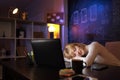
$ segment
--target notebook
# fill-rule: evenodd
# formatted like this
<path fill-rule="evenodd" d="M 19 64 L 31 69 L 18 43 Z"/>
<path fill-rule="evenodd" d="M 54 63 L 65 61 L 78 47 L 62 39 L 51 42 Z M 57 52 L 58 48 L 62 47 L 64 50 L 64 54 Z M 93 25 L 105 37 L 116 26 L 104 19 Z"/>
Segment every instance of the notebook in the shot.
<path fill-rule="evenodd" d="M 65 64 L 63 55 L 61 46 L 61 42 L 60 39 L 41 39 L 39 40 L 33 40 L 31 41 L 34 57 L 35 61 L 37 66 L 40 67 L 48 67 L 56 69 L 60 69 L 58 70 L 65 68 Z"/>

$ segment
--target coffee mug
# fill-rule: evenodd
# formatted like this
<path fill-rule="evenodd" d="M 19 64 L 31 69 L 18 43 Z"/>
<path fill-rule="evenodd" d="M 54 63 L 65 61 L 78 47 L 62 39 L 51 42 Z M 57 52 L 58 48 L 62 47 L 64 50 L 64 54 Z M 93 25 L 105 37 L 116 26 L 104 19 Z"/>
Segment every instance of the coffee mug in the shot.
<path fill-rule="evenodd" d="M 73 59 L 72 62 L 72 68 L 75 72 L 77 74 L 82 74 L 82 71 L 86 64 L 85 62 L 81 60 L 77 60 Z"/>

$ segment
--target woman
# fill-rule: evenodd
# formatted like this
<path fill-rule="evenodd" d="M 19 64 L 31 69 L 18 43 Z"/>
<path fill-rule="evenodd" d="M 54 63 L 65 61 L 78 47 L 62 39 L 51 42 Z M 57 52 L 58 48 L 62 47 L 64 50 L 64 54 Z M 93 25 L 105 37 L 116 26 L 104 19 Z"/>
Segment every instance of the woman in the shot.
<path fill-rule="evenodd" d="M 64 57 L 70 60 L 72 59 L 76 59 L 83 60 L 85 63 L 86 61 L 87 66 L 91 66 L 94 62 L 96 63 L 100 63 L 109 65 L 120 66 L 120 61 L 111 53 L 103 46 L 97 42 L 92 42 L 92 43 L 88 45 L 80 43 L 71 43 L 66 45 L 64 51 Z"/>

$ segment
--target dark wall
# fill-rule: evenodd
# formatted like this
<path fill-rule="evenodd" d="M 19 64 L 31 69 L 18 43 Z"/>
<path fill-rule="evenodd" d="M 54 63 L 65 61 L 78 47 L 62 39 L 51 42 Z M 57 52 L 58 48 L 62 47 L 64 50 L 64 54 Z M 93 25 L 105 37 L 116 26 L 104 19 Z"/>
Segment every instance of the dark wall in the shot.
<path fill-rule="evenodd" d="M 29 14 L 28 13 L 29 19 L 30 20 L 45 22 L 47 20 L 45 20 L 48 12 L 52 12 L 54 7 L 54 0 L 37 0 L 35 1 L 27 7 L 27 10 Z M 47 3 L 46 4 L 46 2 L 47 2 Z"/>
<path fill-rule="evenodd" d="M 90 43 L 92 41 L 97 41 L 103 44 L 107 41 L 116 41 L 120 40 L 120 13 L 120 1 L 118 0 L 86 0 L 68 0 L 68 41 L 69 43 L 74 42 Z"/>

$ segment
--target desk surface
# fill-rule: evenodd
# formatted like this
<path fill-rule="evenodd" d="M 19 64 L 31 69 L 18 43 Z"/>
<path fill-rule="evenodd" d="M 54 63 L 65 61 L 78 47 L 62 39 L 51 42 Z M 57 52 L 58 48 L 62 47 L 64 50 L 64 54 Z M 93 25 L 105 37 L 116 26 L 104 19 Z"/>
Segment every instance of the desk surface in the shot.
<path fill-rule="evenodd" d="M 12 70 L 12 71 L 16 71 L 15 72 L 20 74 L 18 75 L 21 75 L 25 77 L 29 80 L 58 80 L 60 79 L 59 72 L 59 71 L 54 69 L 41 67 L 42 68 L 39 68 L 35 66 L 31 66 L 26 63 L 25 59 L 21 59 L 19 60 L 13 61 L 15 60 L 7 61 L 1 61 L 2 66 L 3 64 L 3 68 L 5 67 Z M 104 70 L 99 71 L 93 70 L 92 70 L 89 68 L 85 68 L 84 70 L 84 74 L 87 75 L 98 78 L 98 80 L 120 80 L 120 67 L 112 66 L 108 66 L 110 67 Z"/>

